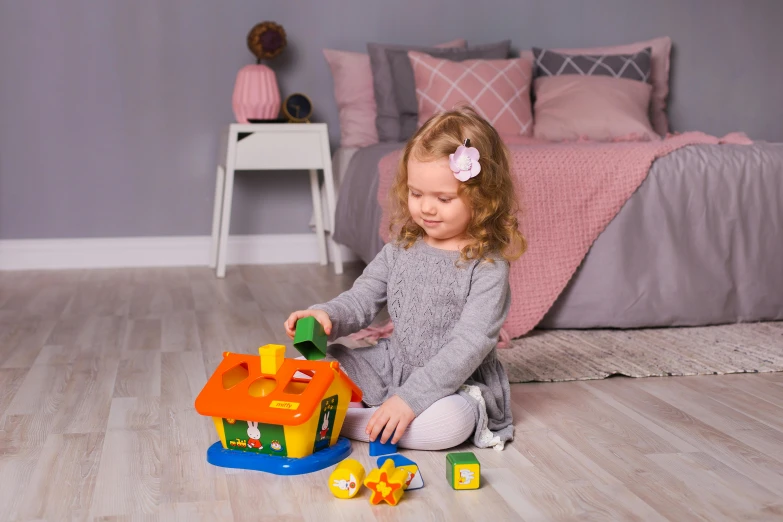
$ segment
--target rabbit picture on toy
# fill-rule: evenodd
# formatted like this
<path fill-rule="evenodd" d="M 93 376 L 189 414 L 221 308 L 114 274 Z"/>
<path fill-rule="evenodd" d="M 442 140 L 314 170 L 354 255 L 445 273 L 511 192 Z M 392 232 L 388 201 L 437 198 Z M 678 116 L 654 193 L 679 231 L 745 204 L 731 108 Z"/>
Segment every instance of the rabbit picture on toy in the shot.
<path fill-rule="evenodd" d="M 471 484 L 474 477 L 474 472 L 467 469 L 462 469 L 458 472 L 460 473 L 459 484 L 466 485 Z"/>
<path fill-rule="evenodd" d="M 324 416 L 323 422 L 321 427 L 320 436 L 321 440 L 326 438 L 329 426 L 329 411 L 327 411 Z"/>
<path fill-rule="evenodd" d="M 248 426 L 247 432 L 248 438 L 247 447 L 251 448 L 260 449 L 264 449 L 260 441 L 260 431 L 258 427 L 258 422 L 249 421 L 247 422 Z"/>

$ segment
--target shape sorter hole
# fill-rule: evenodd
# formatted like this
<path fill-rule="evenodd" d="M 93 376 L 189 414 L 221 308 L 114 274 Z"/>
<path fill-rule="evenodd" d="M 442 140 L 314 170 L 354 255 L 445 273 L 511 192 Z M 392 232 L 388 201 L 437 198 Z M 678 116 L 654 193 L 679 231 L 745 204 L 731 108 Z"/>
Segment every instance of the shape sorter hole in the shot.
<path fill-rule="evenodd" d="M 303 393 L 310 381 L 304 382 L 292 380 L 285 386 L 284 393 L 289 394 L 295 395 Z"/>
<path fill-rule="evenodd" d="M 263 397 L 271 393 L 275 389 L 277 385 L 277 381 L 273 379 L 266 377 L 261 377 L 257 379 L 249 386 L 248 391 L 249 394 L 254 397 Z"/>
<path fill-rule="evenodd" d="M 223 373 L 222 379 L 223 389 L 229 389 L 246 379 L 249 375 L 249 370 L 246 362 L 243 362 L 236 366 L 235 366 Z"/>

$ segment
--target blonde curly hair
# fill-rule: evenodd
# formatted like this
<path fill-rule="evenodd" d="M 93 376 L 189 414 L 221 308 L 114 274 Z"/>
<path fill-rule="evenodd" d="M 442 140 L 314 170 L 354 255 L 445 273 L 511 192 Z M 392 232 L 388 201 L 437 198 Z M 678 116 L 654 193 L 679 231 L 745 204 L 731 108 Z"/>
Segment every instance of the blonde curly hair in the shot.
<path fill-rule="evenodd" d="M 391 216 L 390 231 L 398 243 L 407 248 L 424 235 L 424 230 L 412 220 L 408 206 L 408 163 L 411 158 L 425 162 L 446 158 L 468 137 L 471 146 L 479 150 L 481 170 L 480 174 L 460 184 L 458 194 L 471 210 L 471 217 L 466 232 L 469 242 L 461 250 L 460 259 L 467 261 L 473 259 L 489 259 L 489 254 L 495 254 L 510 262 L 519 258 L 526 250 L 527 244 L 519 229 L 517 214 L 519 207 L 511 178 L 509 153 L 494 127 L 470 107 L 461 107 L 453 110 L 437 114 L 428 120 L 406 144 L 390 194 L 391 200 Z"/>

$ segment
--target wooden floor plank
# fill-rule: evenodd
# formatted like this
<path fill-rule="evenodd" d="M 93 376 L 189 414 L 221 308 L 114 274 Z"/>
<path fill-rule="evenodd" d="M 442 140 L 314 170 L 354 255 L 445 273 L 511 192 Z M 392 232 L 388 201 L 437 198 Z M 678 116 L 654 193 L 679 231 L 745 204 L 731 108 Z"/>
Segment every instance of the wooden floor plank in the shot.
<path fill-rule="evenodd" d="M 6 414 L 0 418 L 0 455 L 11 456 L 23 450 L 32 449 L 39 451 L 44 445 L 51 430 L 51 416 L 44 413 L 36 413 L 27 415 L 18 415 Z"/>
<path fill-rule="evenodd" d="M 217 438 L 211 419 L 194 414 L 194 400 L 207 380 L 201 354 L 192 351 L 164 353 L 162 357 L 162 380 L 160 406 L 160 417 L 162 441 L 161 494 L 163 503 L 189 503 L 203 501 L 228 501 L 228 495 L 225 477 L 221 470 L 207 463 L 206 450 Z"/>
<path fill-rule="evenodd" d="M 145 351 L 134 350 L 123 352 L 118 367 L 115 383 L 113 397 L 143 397 L 147 396 L 156 397 L 160 396 L 161 384 L 161 350 Z"/>
<path fill-rule="evenodd" d="M 28 414 L 42 414 L 52 416 L 58 411 L 64 399 L 67 386 L 72 380 L 72 365 L 34 365 L 26 373 L 22 381 L 5 410 L 5 415 Z"/>
<path fill-rule="evenodd" d="M 634 438 L 616 436 L 617 432 L 633 433 L 604 422 L 589 422 L 585 425 L 570 421 L 570 415 L 580 408 L 580 404 L 561 404 L 557 406 L 532 394 L 525 394 L 524 408 L 546 425 L 597 466 L 619 481 L 632 493 L 662 515 L 671 519 L 708 521 L 713 513 L 709 505 L 701 501 L 697 492 L 690 491 L 683 482 L 647 459 L 642 451 L 646 446 L 635 446 L 628 443 L 638 440 Z M 631 424 L 631 420 L 615 415 L 615 422 Z M 549 387 L 536 385 L 540 389 L 549 389 Z M 683 509 L 683 504 L 687 505 L 688 509 Z"/>
<path fill-rule="evenodd" d="M 406 493 L 398 507 L 370 505 L 366 487 L 352 500 L 335 499 L 327 487 L 331 468 L 300 476 L 285 477 L 215 467 L 206 462 L 206 449 L 218 439 L 211 420 L 197 414 L 193 401 L 226 352 L 255 353 L 261 344 L 284 343 L 288 357 L 298 355 L 280 325 L 290 312 L 341 293 L 361 272 L 361 264 L 346 264 L 346 274 L 336 277 L 327 266 L 309 265 L 229 267 L 225 280 L 205 268 L 167 268 L 0 273 L 0 477 L 0 521 L 65 519 L 105 521 L 148 520 L 295 520 L 322 522 L 329 520 L 502 520 L 557 521 L 594 520 L 750 521 L 783 519 L 783 428 L 783 373 L 651 379 L 612 378 L 604 381 L 511 385 L 516 438 L 501 452 L 473 447 L 469 442 L 449 451 L 474 451 L 482 466 L 482 487 L 477 491 L 454 491 L 445 479 L 445 451 L 402 451 L 419 465 L 426 487 Z M 366 443 L 354 442 L 352 455 L 369 471 L 377 465 Z"/>
<path fill-rule="evenodd" d="M 653 421 L 715 458 L 747 476 L 759 484 L 763 484 L 777 492 L 783 492 L 783 465 L 777 461 L 719 430 L 691 416 L 674 406 L 640 389 L 638 385 L 614 379 L 607 387 L 615 392 L 615 398 L 626 405 L 635 409 Z"/>
<path fill-rule="evenodd" d="M 160 503 L 160 481 L 161 477 L 160 448 L 160 430 L 112 430 L 106 432 L 97 477 L 97 482 L 91 505 L 91 516 L 129 515 L 144 514 L 157 514 Z"/>
<path fill-rule="evenodd" d="M 618 411 L 601 401 L 597 401 L 588 394 L 578 393 L 581 389 L 579 383 L 572 382 L 556 386 L 537 385 L 529 390 L 516 389 L 513 393 L 514 399 L 527 411 L 540 411 L 544 405 L 554 415 L 558 417 L 556 421 L 564 426 L 564 429 L 572 430 L 589 439 L 600 439 L 603 445 L 631 445 L 643 453 L 666 453 L 679 451 L 677 447 L 636 422 L 622 415 Z"/>
<path fill-rule="evenodd" d="M 83 315 L 88 314 L 102 316 L 127 316 L 130 306 L 130 299 L 134 287 L 120 271 L 93 271 L 87 276 L 87 280 L 80 282 L 72 298 L 64 310 L 62 315 Z"/>
<path fill-rule="evenodd" d="M 637 412 L 631 408 L 629 408 L 614 398 L 611 394 L 605 393 L 601 387 L 591 386 L 580 383 L 580 387 L 586 390 L 590 393 L 615 410 L 621 413 L 626 417 L 641 426 L 661 439 L 670 444 L 680 452 L 695 452 L 699 450 L 696 447 L 688 443 Z"/>
<path fill-rule="evenodd" d="M 87 433 L 102 432 L 106 430 L 113 391 L 115 387 L 115 381 L 120 361 L 119 353 L 112 356 L 94 356 L 84 353 L 72 366 L 72 372 L 66 388 L 63 393 L 62 405 L 57 416 L 52 419 L 52 432 L 57 433 Z"/>
<path fill-rule="evenodd" d="M 675 454 L 648 455 L 650 459 L 661 467 L 680 477 L 692 491 L 699 491 L 712 508 L 722 515 L 722 519 L 726 521 L 763 519 L 769 515 L 783 516 L 783 500 L 777 495 L 763 488 L 751 480 L 708 455 L 703 453 L 679 453 Z"/>
<path fill-rule="evenodd" d="M 134 319 L 129 321 L 127 332 L 123 350 L 128 351 L 150 351 L 161 352 L 162 329 L 161 320 L 156 318 L 151 319 Z"/>
<path fill-rule="evenodd" d="M 230 504 L 227 500 L 220 502 L 197 502 L 187 503 L 165 504 L 162 505 L 159 512 L 160 520 L 175 522 L 233 522 L 234 520 Z M 264 518 L 263 515 L 259 519 Z"/>
<path fill-rule="evenodd" d="M 202 348 L 198 328 L 196 313 L 191 310 L 178 312 L 166 314 L 161 317 L 161 350 L 166 352 L 179 351 L 194 351 L 199 352 Z"/>
<path fill-rule="evenodd" d="M 772 372 L 768 373 L 759 374 L 759 378 L 762 380 L 771 382 L 775 384 L 783 386 L 783 372 Z"/>
<path fill-rule="evenodd" d="M 543 477 L 556 488 L 573 489 L 571 506 L 575 511 L 572 515 L 580 517 L 602 517 L 613 520 L 632 519 L 635 515 L 644 520 L 665 520 L 662 516 L 635 494 L 621 481 L 558 434 L 556 430 L 549 429 L 545 431 L 527 432 L 525 436 L 514 441 L 513 447 L 517 448 L 532 461 L 537 471 L 535 481 L 540 483 Z M 529 468 L 517 467 L 518 473 L 531 478 Z M 613 503 L 605 501 L 609 498 L 614 499 Z"/>
<path fill-rule="evenodd" d="M 30 491 L 29 485 L 40 455 L 40 448 L 29 447 L 25 448 L 17 448 L 13 451 L 8 451 L 7 447 L 0 451 L 0 519 L 5 521 L 22 520 L 19 512 L 24 495 Z"/>
<path fill-rule="evenodd" d="M 27 368 L 31 366 L 45 343 L 56 323 L 53 319 L 36 318 L 36 319 L 29 318 L 17 321 L 12 324 L 0 324 L 0 368 Z"/>
<path fill-rule="evenodd" d="M 713 399 L 710 394 L 691 389 L 676 382 L 668 382 L 664 383 L 651 381 L 647 383 L 640 383 L 642 389 L 671 404 L 676 402 L 678 409 L 763 453 L 769 458 L 783 464 L 783 453 L 775 455 L 783 445 L 783 432 L 757 420 Z"/>
<path fill-rule="evenodd" d="M 107 427 L 107 430 L 154 430 L 160 428 L 160 397 L 155 397 L 145 396 L 143 397 L 121 397 L 112 399 Z"/>
<path fill-rule="evenodd" d="M 275 480 L 269 480 L 261 474 L 243 471 L 226 474 L 227 488 L 234 516 L 234 522 L 253 522 L 258 521 L 261 515 L 259 511 L 263 508 L 263 516 L 271 520 L 298 521 L 304 521 L 300 508 L 303 504 L 304 499 L 308 498 L 307 493 L 299 486 L 301 481 L 297 478 L 282 477 Z M 349 513 L 356 506 L 352 503 L 347 508 Z M 247 508 L 254 505 L 256 508 Z M 368 516 L 365 520 L 372 518 Z"/>
<path fill-rule="evenodd" d="M 10 369 L 0 369 L 0 390 L 3 390 L 0 394 L 0 418 L 4 414 L 22 385 L 29 371 L 27 368 L 14 368 Z M 28 385 L 32 386 L 32 382 Z"/>
<path fill-rule="evenodd" d="M 40 454 L 19 510 L 19 517 L 25 519 L 55 520 L 61 517 L 63 513 L 69 513 L 72 519 L 83 520 L 88 518 L 94 491 L 104 438 L 103 433 L 89 433 L 85 434 L 49 434 Z"/>
<path fill-rule="evenodd" d="M 715 394 L 719 400 L 728 399 L 733 395 L 729 390 L 737 391 L 754 397 L 749 401 L 755 406 L 749 411 L 744 409 L 740 410 L 750 414 L 752 414 L 769 407 L 771 405 L 779 409 L 783 407 L 783 400 L 780 399 L 780 386 L 773 381 L 766 379 L 764 375 L 757 375 L 757 378 L 749 379 L 744 375 L 727 375 L 717 379 L 706 380 L 703 376 L 696 377 L 699 383 L 703 382 L 707 385 L 712 385 L 713 389 L 719 382 L 723 392 Z"/>
<path fill-rule="evenodd" d="M 178 312 L 195 310 L 195 302 L 189 278 L 187 274 L 177 269 L 166 268 L 164 269 L 140 269 L 135 272 L 133 278 L 133 290 L 128 313 L 130 317 L 135 319 L 139 318 L 158 317 Z"/>

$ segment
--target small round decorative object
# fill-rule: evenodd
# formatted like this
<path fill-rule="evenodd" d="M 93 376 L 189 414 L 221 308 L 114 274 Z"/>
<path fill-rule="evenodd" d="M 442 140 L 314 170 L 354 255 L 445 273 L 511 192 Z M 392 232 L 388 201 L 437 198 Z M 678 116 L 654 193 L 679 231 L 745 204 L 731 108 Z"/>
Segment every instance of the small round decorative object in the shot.
<path fill-rule="evenodd" d="M 299 93 L 294 93 L 285 98 L 282 109 L 283 112 L 288 121 L 294 123 L 308 123 L 313 110 L 312 103 L 306 95 Z"/>
<path fill-rule="evenodd" d="M 258 24 L 252 28 L 247 37 L 247 45 L 251 52 L 255 55 L 259 62 L 263 59 L 272 59 L 281 53 L 287 44 L 286 32 L 283 27 L 276 23 L 271 21 L 265 21 Z"/>

